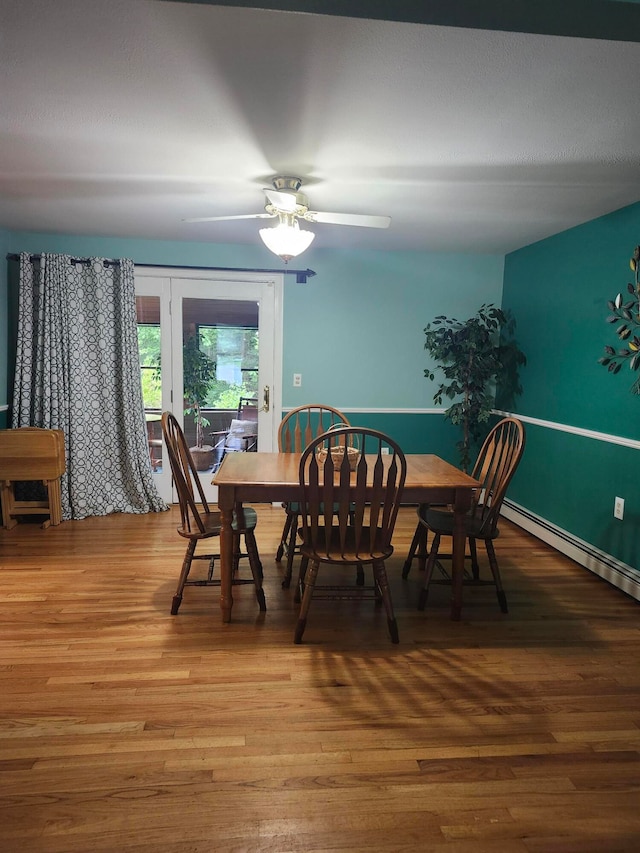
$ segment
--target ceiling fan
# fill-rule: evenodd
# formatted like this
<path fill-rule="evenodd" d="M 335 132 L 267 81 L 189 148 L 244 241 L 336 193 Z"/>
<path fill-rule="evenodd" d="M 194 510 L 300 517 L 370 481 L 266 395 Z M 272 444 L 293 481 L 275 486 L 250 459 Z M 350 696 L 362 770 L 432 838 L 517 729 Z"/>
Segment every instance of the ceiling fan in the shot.
<path fill-rule="evenodd" d="M 277 175 L 272 180 L 273 188 L 262 188 L 266 196 L 264 213 L 206 217 L 184 220 L 188 222 L 208 222 L 244 219 L 263 219 L 278 218 L 279 222 L 276 227 L 260 229 L 259 233 L 266 246 L 286 262 L 308 248 L 315 236 L 313 232 L 300 229 L 298 220 L 324 224 L 331 224 L 378 228 L 387 228 L 392 220 L 387 216 L 352 214 L 316 211 L 310 210 L 308 197 L 299 191 L 303 181 L 297 177 Z"/>

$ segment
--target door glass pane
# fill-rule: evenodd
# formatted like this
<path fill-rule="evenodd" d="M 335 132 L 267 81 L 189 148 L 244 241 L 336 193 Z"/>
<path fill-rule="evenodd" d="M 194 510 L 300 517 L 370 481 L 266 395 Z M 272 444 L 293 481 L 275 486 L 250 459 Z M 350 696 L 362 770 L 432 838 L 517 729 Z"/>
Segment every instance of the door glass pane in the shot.
<path fill-rule="evenodd" d="M 137 296 L 136 300 L 138 341 L 142 390 L 150 454 L 153 470 L 159 472 L 162 468 L 161 405 L 162 407 L 161 386 L 161 366 L 160 361 L 161 343 L 160 320 L 160 298 L 155 296 Z"/>
<path fill-rule="evenodd" d="M 185 435 L 190 446 L 205 449 L 196 463 L 200 470 L 216 470 L 225 452 L 257 448 L 257 438 L 252 441 L 239 440 L 231 442 L 227 432 L 233 420 L 238 420 L 240 401 L 249 399 L 254 402 L 253 419 L 257 418 L 255 409 L 258 393 L 258 330 L 259 308 L 257 302 L 249 300 L 239 301 L 224 299 L 183 298 L 183 374 L 185 417 Z M 257 434 L 257 420 L 253 420 L 253 429 Z"/>

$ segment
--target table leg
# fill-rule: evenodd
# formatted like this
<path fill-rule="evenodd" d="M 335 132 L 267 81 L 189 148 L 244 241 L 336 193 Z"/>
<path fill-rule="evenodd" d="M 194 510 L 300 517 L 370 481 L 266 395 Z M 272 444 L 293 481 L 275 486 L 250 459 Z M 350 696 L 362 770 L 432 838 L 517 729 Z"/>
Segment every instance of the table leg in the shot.
<path fill-rule="evenodd" d="M 232 591 L 233 556 L 233 533 L 232 529 L 233 507 L 229 508 L 219 507 L 221 515 L 220 556 L 220 565 L 221 585 L 220 604 L 222 612 L 222 620 L 227 623 L 231 621 L 231 613 L 233 604 Z"/>

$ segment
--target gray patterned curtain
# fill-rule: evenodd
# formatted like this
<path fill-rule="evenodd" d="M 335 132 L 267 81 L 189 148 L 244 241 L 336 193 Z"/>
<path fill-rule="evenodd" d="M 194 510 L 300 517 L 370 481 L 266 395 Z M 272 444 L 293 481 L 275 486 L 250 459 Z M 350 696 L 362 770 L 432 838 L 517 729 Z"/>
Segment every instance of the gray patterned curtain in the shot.
<path fill-rule="evenodd" d="M 93 258 L 80 262 L 67 255 L 43 254 L 36 260 L 23 253 L 20 258 L 18 335 L 12 417 L 12 427 L 34 426 L 64 430 L 67 470 L 62 481 L 62 507 L 64 520 L 121 512 L 142 513 L 167 509 L 154 486 L 148 446 L 140 382 L 133 263 L 126 259 L 114 262 Z"/>

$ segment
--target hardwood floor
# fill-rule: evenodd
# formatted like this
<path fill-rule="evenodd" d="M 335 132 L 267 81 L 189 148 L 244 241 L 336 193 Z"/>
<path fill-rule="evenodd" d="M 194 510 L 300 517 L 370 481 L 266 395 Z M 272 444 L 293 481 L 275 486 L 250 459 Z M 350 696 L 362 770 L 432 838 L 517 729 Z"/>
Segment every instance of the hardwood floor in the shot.
<path fill-rule="evenodd" d="M 217 589 L 188 588 L 178 617 L 168 615 L 185 545 L 175 532 L 178 513 L 86 519 L 43 530 L 29 523 L 0 533 L 0 851 L 39 853 L 259 853 L 408 853 L 429 851 L 511 853 L 611 853 L 640 850 L 640 627 L 638 603 L 505 521 L 496 547 L 511 612 L 501 614 L 493 588 L 465 589 L 463 621 L 449 622 L 449 588 L 433 586 L 425 612 L 416 609 L 421 574 L 415 566 L 406 582 L 400 574 L 413 531 L 415 510 L 403 509 L 395 535 L 396 554 L 388 563 L 401 644 L 390 644 L 383 610 L 370 603 L 314 602 L 302 646 L 292 644 L 297 608 L 273 558 L 284 515 L 281 509 L 260 505 L 257 538 L 264 566 L 268 612 L 260 615 L 251 585 L 234 589 L 233 623 L 221 624 Z"/>

